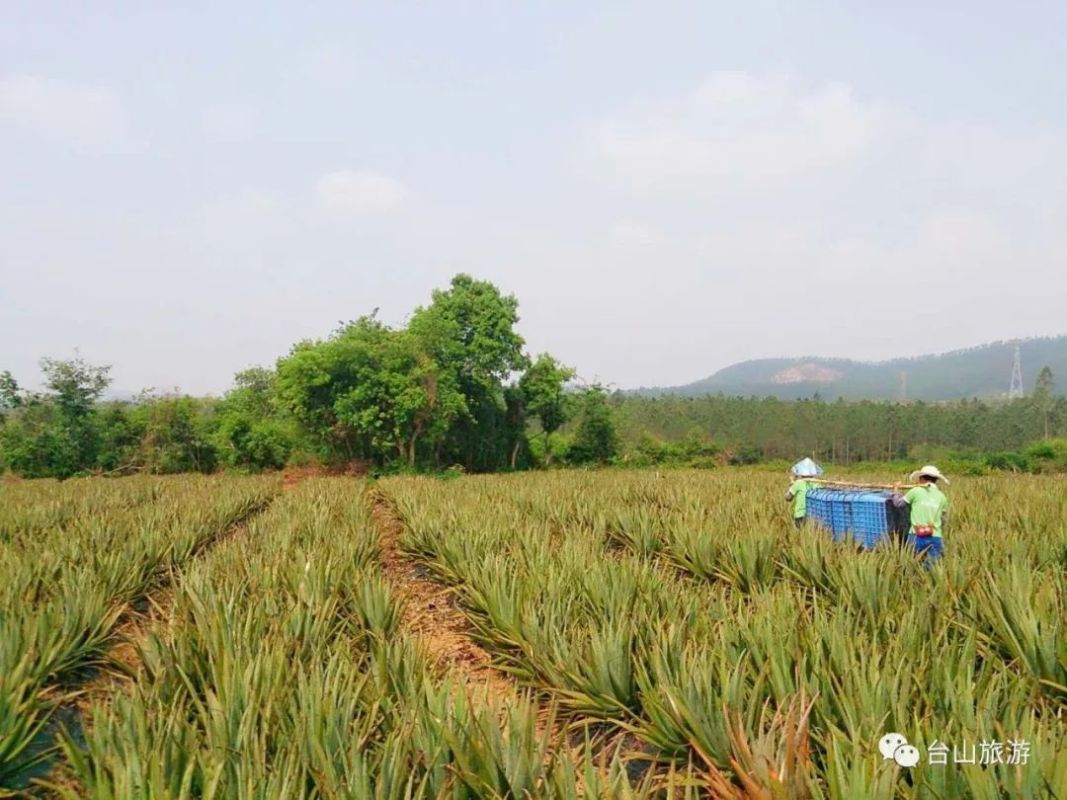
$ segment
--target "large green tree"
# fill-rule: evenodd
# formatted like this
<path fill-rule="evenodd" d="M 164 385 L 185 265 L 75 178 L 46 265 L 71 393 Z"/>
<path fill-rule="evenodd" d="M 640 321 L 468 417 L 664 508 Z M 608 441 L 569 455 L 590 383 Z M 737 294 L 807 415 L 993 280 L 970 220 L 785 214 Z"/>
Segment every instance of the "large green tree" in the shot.
<path fill-rule="evenodd" d="M 514 330 L 518 319 L 518 300 L 512 295 L 504 295 L 491 282 L 477 280 L 466 274 L 457 274 L 447 290 L 433 290 L 431 305 L 416 309 L 409 328 L 442 364 L 447 364 L 456 369 L 465 383 L 479 385 L 487 389 L 498 390 L 509 375 L 526 367 L 527 359 L 523 352 L 524 339 Z"/>
<path fill-rule="evenodd" d="M 297 437 L 294 423 L 288 415 L 282 412 L 278 401 L 276 373 L 270 369 L 255 367 L 240 372 L 235 376 L 234 387 L 225 396 L 216 409 L 217 426 L 215 435 L 221 460 L 228 466 L 252 470 L 277 469 L 286 464 L 295 446 Z"/>
<path fill-rule="evenodd" d="M 604 464 L 609 462 L 618 455 L 620 445 L 615 423 L 613 411 L 609 403 L 606 391 L 600 385 L 594 385 L 582 391 L 579 402 L 580 410 L 578 427 L 567 457 L 573 463 L 595 463 Z"/>
<path fill-rule="evenodd" d="M 79 356 L 67 360 L 44 358 L 40 362 L 46 385 L 50 391 L 50 399 L 54 401 L 67 416 L 74 417 L 81 417 L 92 413 L 95 403 L 110 384 L 110 366 L 93 366 Z"/>
<path fill-rule="evenodd" d="M 571 397 L 566 393 L 566 383 L 574 378 L 576 373 L 572 368 L 562 365 L 550 354 L 542 353 L 533 361 L 522 375 L 518 382 L 519 396 L 525 415 L 538 418 L 544 438 L 545 464 L 551 461 L 550 437 L 569 419 L 572 407 Z M 511 467 L 515 466 L 515 451 L 513 451 Z"/>
<path fill-rule="evenodd" d="M 153 395 L 145 392 L 129 410 L 129 419 L 139 434 L 135 455 L 135 463 L 139 468 L 151 473 L 210 472 L 215 470 L 218 461 L 214 438 L 215 424 L 215 401 L 209 398 L 199 398 L 182 395 Z"/>
<path fill-rule="evenodd" d="M 3 460 L 7 468 L 30 477 L 50 476 L 64 478 L 96 466 L 99 446 L 99 430 L 95 422 L 97 402 L 110 383 L 108 366 L 94 366 L 77 356 L 66 360 L 45 358 L 40 361 L 46 389 L 43 393 L 20 392 L 13 378 L 7 372 L 2 381 L 5 408 L 18 408 L 18 413 L 4 425 L 0 441 Z"/>
<path fill-rule="evenodd" d="M 431 449 L 447 432 L 450 422 L 466 410 L 450 370 L 442 369 L 432 353 L 427 352 L 420 337 L 409 330 L 393 330 L 369 316 L 345 326 L 326 341 L 300 343 L 277 364 L 278 398 L 319 443 L 325 456 L 334 459 L 366 459 L 381 464 L 393 457 L 415 465 L 420 439 L 426 438 Z"/>
<path fill-rule="evenodd" d="M 522 415 L 510 410 L 504 384 L 513 374 L 524 369 L 529 362 L 523 351 L 524 341 L 515 329 L 518 319 L 518 303 L 514 296 L 502 294 L 492 283 L 461 274 L 453 278 L 448 289 L 433 291 L 431 304 L 417 309 L 409 325 L 409 330 L 439 369 L 440 378 L 448 381 L 462 397 L 463 413 L 456 415 L 445 436 L 437 444 L 434 454 L 435 463 L 457 462 L 474 471 L 489 471 L 505 467 L 524 426 Z"/>

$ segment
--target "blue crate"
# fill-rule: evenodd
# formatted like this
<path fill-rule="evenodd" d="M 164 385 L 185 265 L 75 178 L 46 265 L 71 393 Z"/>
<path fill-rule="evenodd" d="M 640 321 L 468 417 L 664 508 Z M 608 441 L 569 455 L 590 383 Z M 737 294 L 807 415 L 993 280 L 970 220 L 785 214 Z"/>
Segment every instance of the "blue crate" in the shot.
<path fill-rule="evenodd" d="M 821 487 L 809 491 L 807 497 L 807 513 L 809 518 L 819 526 L 829 531 L 836 542 L 851 539 L 863 548 L 872 549 L 889 536 L 890 522 L 887 505 L 890 492 L 848 490 L 839 488 Z"/>

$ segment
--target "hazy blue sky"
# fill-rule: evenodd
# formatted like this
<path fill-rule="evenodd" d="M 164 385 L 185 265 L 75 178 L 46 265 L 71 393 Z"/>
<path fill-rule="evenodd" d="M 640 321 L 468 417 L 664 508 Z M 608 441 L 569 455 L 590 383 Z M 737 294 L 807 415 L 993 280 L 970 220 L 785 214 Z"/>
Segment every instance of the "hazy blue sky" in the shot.
<path fill-rule="evenodd" d="M 489 279 L 520 298 L 521 329 L 532 351 L 549 350 L 590 378 L 628 386 L 688 382 L 740 359 L 813 353 L 874 359 L 949 349 L 1001 338 L 1067 331 L 1067 3 L 913 2 L 563 3 L 0 3 L 0 365 L 32 385 L 39 356 L 81 353 L 91 361 L 112 364 L 116 387 L 222 392 L 237 369 L 272 362 L 299 339 L 327 335 L 337 323 L 381 307 L 380 317 L 396 324 L 458 270 Z"/>

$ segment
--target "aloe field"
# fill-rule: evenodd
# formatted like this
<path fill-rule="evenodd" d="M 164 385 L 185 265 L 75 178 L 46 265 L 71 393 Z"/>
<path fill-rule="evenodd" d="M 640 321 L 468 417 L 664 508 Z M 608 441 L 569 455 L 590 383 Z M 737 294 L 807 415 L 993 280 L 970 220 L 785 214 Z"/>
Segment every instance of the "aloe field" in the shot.
<path fill-rule="evenodd" d="M 290 486 L 277 477 L 185 477 L 19 481 L 0 484 L 0 794 L 100 798 L 804 798 L 1056 798 L 1067 794 L 1067 478 L 1002 476 L 955 481 L 944 561 L 930 571 L 895 546 L 863 553 L 816 530 L 792 528 L 781 475 L 742 469 L 673 472 L 569 471 L 451 478 L 311 478 Z M 880 754 L 879 740 L 897 732 L 923 755 L 914 767 Z"/>

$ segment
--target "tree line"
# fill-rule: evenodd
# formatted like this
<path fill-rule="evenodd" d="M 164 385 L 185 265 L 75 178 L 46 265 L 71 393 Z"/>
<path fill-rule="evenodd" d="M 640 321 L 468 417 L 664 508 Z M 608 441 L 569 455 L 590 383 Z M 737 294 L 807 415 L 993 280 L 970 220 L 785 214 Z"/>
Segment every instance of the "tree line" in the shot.
<path fill-rule="evenodd" d="M 818 397 L 796 401 L 751 397 L 642 397 L 579 384 L 576 372 L 547 353 L 531 356 L 517 331 L 518 301 L 492 284 L 461 274 L 414 311 L 405 326 L 387 326 L 372 313 L 342 325 L 326 338 L 299 342 L 272 367 L 251 368 L 236 374 L 233 386 L 221 399 L 147 393 L 127 402 L 103 399 L 110 380 L 109 368 L 76 359 L 43 359 L 44 391 L 26 391 L 9 372 L 0 373 L 0 469 L 30 477 L 64 477 L 87 473 L 214 471 L 220 468 L 262 471 L 299 463 L 356 464 L 375 470 L 460 468 L 474 473 L 567 464 L 690 464 L 751 463 L 810 455 L 835 464 L 920 458 L 931 453 L 984 454 L 991 467 L 1028 467 L 1026 459 L 1059 458 L 1067 469 L 1067 444 L 1047 444 L 1067 435 L 1067 398 L 1056 396 L 1051 369 L 1043 369 L 1032 396 L 1006 403 L 971 400 L 941 403 L 825 402 Z"/>
<path fill-rule="evenodd" d="M 678 453 L 679 447 L 689 455 L 721 453 L 738 463 L 790 459 L 806 454 L 831 463 L 846 465 L 866 461 L 891 461 L 919 458 L 929 453 L 982 454 L 991 466 L 1023 465 L 1026 449 L 1033 447 L 1042 452 L 1040 443 L 1067 438 L 1067 398 L 1056 395 L 1053 374 L 1048 367 L 1041 370 L 1034 392 L 1028 397 L 1010 401 L 967 399 L 952 402 L 824 401 L 818 397 L 792 401 L 768 397 L 733 397 L 722 395 L 645 397 L 615 393 L 611 401 L 623 446 L 633 459 L 647 461 Z"/>
<path fill-rule="evenodd" d="M 299 342 L 271 368 L 252 368 L 236 374 L 234 386 L 220 399 L 146 393 L 128 402 L 102 400 L 110 381 L 109 367 L 91 365 L 80 358 L 41 360 L 45 391 L 25 391 L 8 371 L 0 374 L 0 466 L 27 477 L 66 477 L 81 473 L 212 471 L 220 467 L 254 470 L 275 469 L 295 461 L 360 464 L 368 468 L 458 468 L 479 472 L 524 468 L 560 460 L 570 463 L 608 462 L 618 451 L 607 394 L 601 387 L 575 385 L 576 372 L 546 353 L 531 357 L 517 331 L 518 301 L 489 283 L 460 274 L 447 289 L 435 291 L 429 304 L 416 309 L 405 326 L 390 327 L 371 314 L 342 325 L 325 339 Z M 560 427 L 573 423 L 560 447 Z"/>

